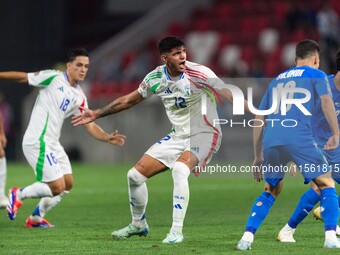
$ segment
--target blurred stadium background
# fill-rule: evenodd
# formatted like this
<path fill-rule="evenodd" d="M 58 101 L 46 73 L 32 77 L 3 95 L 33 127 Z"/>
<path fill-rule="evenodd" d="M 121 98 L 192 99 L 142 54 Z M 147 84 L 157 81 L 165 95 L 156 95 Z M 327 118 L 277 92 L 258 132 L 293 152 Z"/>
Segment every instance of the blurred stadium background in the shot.
<path fill-rule="evenodd" d="M 157 41 L 164 36 L 171 35 L 180 36 L 185 40 L 188 52 L 188 59 L 208 66 L 227 82 L 239 85 L 243 89 L 251 85 L 256 88 L 256 101 L 261 97 L 270 77 L 294 64 L 294 44 L 305 37 L 318 41 L 322 49 L 322 58 L 321 69 L 330 74 L 335 72 L 333 56 L 340 42 L 339 20 L 340 10 L 340 0 L 271 0 L 197 0 L 193 1 L 177 0 L 95 0 L 36 0 L 32 1 L 6 0 L 0 2 L 1 39 L 0 44 L 0 71 L 18 70 L 23 71 L 36 71 L 41 69 L 62 68 L 65 52 L 72 47 L 86 47 L 91 53 L 91 65 L 87 80 L 83 85 L 88 96 L 90 108 L 100 107 L 119 96 L 136 89 L 143 77 L 156 66 L 160 64 L 157 49 Z M 122 149 L 99 143 L 88 136 L 82 127 L 73 128 L 68 120 L 65 124 L 61 140 L 71 159 L 89 162 L 117 162 L 124 163 L 136 161 L 148 147 L 169 132 L 170 126 L 159 98 L 153 98 L 130 110 L 98 121 L 107 131 L 117 129 L 128 136 L 126 147 Z M 9 160 L 23 160 L 21 145 L 22 135 L 26 128 L 37 91 L 27 86 L 22 86 L 0 81 L 0 110 L 7 113 L 7 134 L 9 142 L 7 154 Z M 250 128 L 223 126 L 224 136 L 222 146 L 215 160 L 238 161 L 252 161 L 252 145 Z M 221 118 L 231 119 L 231 105 L 220 106 Z"/>

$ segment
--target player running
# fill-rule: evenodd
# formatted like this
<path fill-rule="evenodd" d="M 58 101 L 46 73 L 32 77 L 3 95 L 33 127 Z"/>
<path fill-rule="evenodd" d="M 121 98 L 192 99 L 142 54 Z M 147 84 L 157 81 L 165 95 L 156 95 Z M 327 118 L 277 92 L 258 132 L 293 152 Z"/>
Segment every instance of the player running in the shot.
<path fill-rule="evenodd" d="M 166 237 L 162 242 L 167 244 L 183 242 L 184 238 L 182 231 L 185 216 L 189 201 L 189 192 L 188 177 L 195 166 L 205 166 L 211 159 L 213 155 L 219 149 L 222 135 L 220 125 L 213 125 L 214 119 L 218 119 L 216 108 L 215 96 L 219 99 L 218 92 L 232 103 L 232 93 L 224 87 L 224 83 L 209 68 L 186 60 L 186 49 L 183 41 L 176 37 L 166 37 L 159 42 L 159 51 L 164 65 L 159 66 L 145 77 L 138 89 L 127 95 L 120 97 L 109 104 L 96 110 L 85 109 L 81 115 L 73 117 L 73 124 L 78 125 L 88 123 L 102 117 L 125 110 L 154 95 L 159 96 L 163 103 L 168 117 L 173 127 L 172 131 L 166 136 L 154 144 L 127 173 L 130 205 L 132 216 L 132 223 L 126 227 L 112 232 L 113 238 L 124 239 L 134 235 L 146 236 L 149 230 L 145 214 L 148 197 L 146 182 L 149 178 L 170 168 L 172 172 L 174 186 L 173 191 L 173 219 L 172 226 Z M 204 109 L 202 114 L 202 104 Z"/>
<path fill-rule="evenodd" d="M 311 188 L 301 196 L 300 200 L 294 212 L 286 225 L 281 230 L 278 235 L 278 240 L 282 242 L 296 242 L 293 236 L 296 228 L 312 210 L 315 204 L 321 200 L 320 191 L 316 185 L 312 183 L 312 188 Z M 317 111 L 313 119 L 313 132 L 315 140 L 331 166 L 332 170 L 332 176 L 335 181 L 340 184 L 340 147 L 333 150 L 323 150 L 323 147 L 326 143 L 328 138 L 331 134 L 331 131 L 329 127 L 326 123 L 326 118 L 321 109 L 321 102 L 318 100 Z M 340 48 L 336 54 L 336 61 L 337 73 L 328 77 L 338 120 L 340 124 Z M 319 219 L 323 220 L 321 210 L 324 211 L 325 207 L 317 207 L 313 212 L 314 216 Z M 337 225 L 336 233 L 340 236 L 340 229 Z"/>
<path fill-rule="evenodd" d="M 79 82 L 85 79 L 89 66 L 89 61 L 88 52 L 84 49 L 72 49 L 67 53 L 66 72 L 54 70 L 46 70 L 34 73 L 16 72 L 0 72 L 0 79 L 13 81 L 39 87 L 40 90 L 33 109 L 29 123 L 24 136 L 22 145 L 24 154 L 28 162 L 33 169 L 36 177 L 36 182 L 23 188 L 11 187 L 9 194 L 9 202 L 7 206 L 8 217 L 13 221 L 25 198 L 42 198 L 40 202 L 33 212 L 27 219 L 25 224 L 26 228 L 37 227 L 49 228 L 54 226 L 44 219 L 45 214 L 60 202 L 63 196 L 69 193 L 73 185 L 73 178 L 71 165 L 68 157 L 64 149 L 59 140 L 63 123 L 65 119 L 72 115 L 80 114 L 81 110 L 80 107 L 87 107 L 87 99 L 80 86 Z M 125 136 L 117 133 L 117 131 L 110 134 L 105 132 L 101 127 L 94 123 L 91 123 L 84 126 L 88 133 L 96 139 L 105 142 L 116 145 L 123 145 L 125 141 Z"/>
<path fill-rule="evenodd" d="M 262 148 L 262 127 L 254 128 L 254 165 L 263 164 L 268 170 L 270 166 L 285 166 L 289 161 L 293 161 L 299 167 L 306 183 L 313 181 L 321 191 L 321 204 L 325 209 L 323 213 L 325 229 L 325 248 L 340 248 L 340 242 L 336 237 L 336 229 L 338 218 L 338 198 L 327 162 L 319 148 L 317 148 L 312 131 L 312 115 L 315 111 L 315 100 L 320 98 L 322 110 L 330 127 L 331 132 L 323 148 L 327 150 L 337 148 L 339 144 L 339 129 L 333 102 L 331 96 L 327 77 L 322 71 L 318 70 L 319 64 L 319 48 L 316 42 L 311 40 L 303 40 L 296 45 L 296 66 L 280 74 L 272 80 L 260 104 L 260 110 L 268 110 L 277 99 L 288 100 L 286 105 L 278 105 L 277 111 L 269 115 L 267 119 L 294 119 L 298 124 L 294 127 L 286 127 L 282 125 L 267 125 L 263 133 L 263 152 Z M 259 196 L 252 207 L 244 233 L 237 245 L 237 250 L 250 250 L 256 232 L 268 214 L 270 209 L 281 191 L 283 184 L 284 172 L 274 171 L 264 171 L 265 183 L 264 192 Z M 297 99 L 304 103 L 294 105 L 288 102 L 293 99 Z M 318 167 L 322 171 L 310 171 L 312 165 Z M 263 178 L 256 173 L 255 177 L 259 181 Z M 263 120 L 263 115 L 255 118 Z M 274 98 L 275 90 L 279 96 Z M 282 111 L 286 106 L 286 114 Z"/>

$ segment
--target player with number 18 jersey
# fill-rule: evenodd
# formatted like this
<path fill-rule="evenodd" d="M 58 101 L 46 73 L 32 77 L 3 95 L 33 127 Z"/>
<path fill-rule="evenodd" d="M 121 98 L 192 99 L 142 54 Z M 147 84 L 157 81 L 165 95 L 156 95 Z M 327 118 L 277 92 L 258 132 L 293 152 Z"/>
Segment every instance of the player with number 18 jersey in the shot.
<path fill-rule="evenodd" d="M 65 119 L 72 115 L 80 114 L 80 106 L 87 107 L 87 100 L 83 91 L 79 85 L 72 86 L 69 84 L 67 74 L 57 70 L 45 70 L 34 73 L 28 73 L 28 81 L 30 85 L 40 87 L 40 90 L 33 109 L 28 127 L 23 138 L 23 151 L 29 163 L 36 172 L 36 177 L 38 181 L 43 181 L 47 182 L 61 177 L 66 173 L 71 173 L 71 166 L 67 156 L 59 140 L 63 123 Z M 46 170 L 42 171 L 43 168 L 50 168 L 50 172 Z M 58 165 L 53 163 L 58 157 Z"/>

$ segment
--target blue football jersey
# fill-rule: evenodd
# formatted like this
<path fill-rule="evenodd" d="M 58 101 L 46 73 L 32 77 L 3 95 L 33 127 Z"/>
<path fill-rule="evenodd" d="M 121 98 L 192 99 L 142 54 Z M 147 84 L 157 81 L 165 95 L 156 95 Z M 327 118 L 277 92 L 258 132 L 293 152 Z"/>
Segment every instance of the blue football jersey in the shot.
<path fill-rule="evenodd" d="M 317 99 L 322 95 L 331 94 L 327 76 L 323 71 L 307 66 L 301 66 L 299 67 L 295 67 L 283 72 L 273 79 L 269 85 L 267 90 L 261 101 L 259 109 L 262 110 L 266 110 L 271 108 L 274 100 L 277 100 L 278 105 L 275 111 L 267 116 L 267 121 L 263 136 L 263 143 L 264 149 L 275 146 L 284 145 L 293 145 L 299 147 L 309 146 L 315 144 L 312 128 L 312 117 L 315 113 Z M 280 91 L 288 88 L 297 90 L 300 89 L 304 89 L 311 96 L 309 100 L 301 105 L 312 115 L 306 114 L 294 104 L 286 104 L 286 115 L 283 114 L 280 107 L 282 100 Z M 306 97 L 306 93 L 299 92 L 289 92 L 285 98 L 292 99 L 302 99 Z M 273 98 L 273 91 L 275 87 L 278 92 L 278 97 Z"/>
<path fill-rule="evenodd" d="M 321 107 L 321 100 L 317 100 L 317 103 L 315 115 L 313 117 L 313 131 L 314 137 L 317 143 L 320 147 L 323 147 L 331 136 L 332 136 L 332 133 L 326 119 Z M 328 76 L 331 92 L 332 90 L 332 95 L 335 106 L 338 121 L 340 124 L 340 92 L 336 87 L 334 81 L 334 75 L 333 75 Z"/>

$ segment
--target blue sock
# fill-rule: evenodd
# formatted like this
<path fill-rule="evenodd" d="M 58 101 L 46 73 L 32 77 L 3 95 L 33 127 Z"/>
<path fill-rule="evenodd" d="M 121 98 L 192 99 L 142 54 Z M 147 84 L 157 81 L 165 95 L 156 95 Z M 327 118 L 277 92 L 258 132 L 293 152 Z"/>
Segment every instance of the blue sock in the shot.
<path fill-rule="evenodd" d="M 339 214 L 339 210 L 338 197 L 335 188 L 325 188 L 321 190 L 321 195 L 322 197 L 321 201 L 321 205 L 324 209 L 321 213 L 322 216 L 324 220 L 325 231 L 330 230 L 336 230 L 336 227 L 338 222 Z"/>
<path fill-rule="evenodd" d="M 288 225 L 292 228 L 296 228 L 299 223 L 301 223 L 313 208 L 316 203 L 321 200 L 321 196 L 317 193 L 311 188 L 309 190 L 304 193 L 301 197 L 299 202 L 294 212 L 288 222 Z"/>
<path fill-rule="evenodd" d="M 251 233 L 255 234 L 255 233 L 262 223 L 268 214 L 275 200 L 274 196 L 267 192 L 263 192 L 257 199 L 254 204 L 251 210 L 250 215 L 247 222 L 245 231 L 251 232 Z"/>
<path fill-rule="evenodd" d="M 338 200 L 339 210 L 339 219 L 340 217 L 340 196 L 338 196 Z"/>
<path fill-rule="evenodd" d="M 32 215 L 36 216 L 34 215 L 40 216 L 39 204 L 35 209 L 32 214 Z"/>

